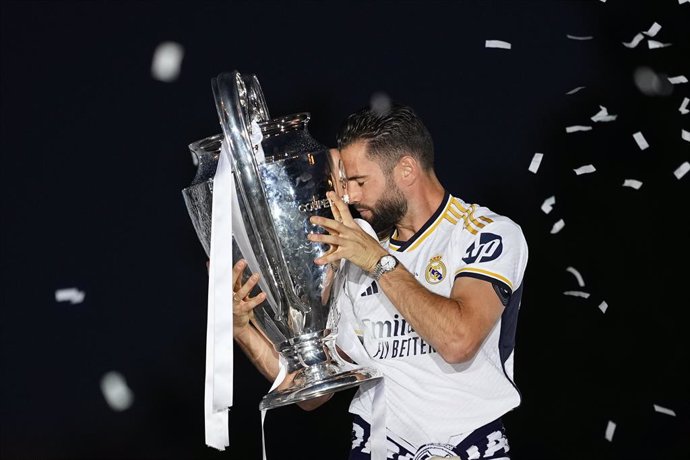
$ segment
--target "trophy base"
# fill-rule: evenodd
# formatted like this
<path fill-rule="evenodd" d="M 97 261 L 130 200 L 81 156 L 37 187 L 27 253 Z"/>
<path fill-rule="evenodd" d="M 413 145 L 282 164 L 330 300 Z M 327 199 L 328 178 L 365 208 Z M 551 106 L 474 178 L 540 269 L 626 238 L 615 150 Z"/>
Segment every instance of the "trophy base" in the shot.
<path fill-rule="evenodd" d="M 308 382 L 301 385 L 293 385 L 284 389 L 277 389 L 264 396 L 259 406 L 260 410 L 267 410 L 315 398 L 321 396 L 355 387 L 366 382 L 375 380 L 381 378 L 377 370 L 362 368 L 349 369 L 314 382 Z M 297 381 L 298 377 L 294 379 Z"/>

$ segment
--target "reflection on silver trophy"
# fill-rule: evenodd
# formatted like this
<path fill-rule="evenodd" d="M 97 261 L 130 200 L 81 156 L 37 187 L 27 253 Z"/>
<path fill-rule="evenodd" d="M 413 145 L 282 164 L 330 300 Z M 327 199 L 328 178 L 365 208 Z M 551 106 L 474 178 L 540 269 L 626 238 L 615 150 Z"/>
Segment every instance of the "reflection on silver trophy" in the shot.
<path fill-rule="evenodd" d="M 247 239 L 233 237 L 233 261 L 251 254 L 256 260 L 267 289 L 268 300 L 254 310 L 253 324 L 268 338 L 287 363 L 287 376 L 282 384 L 265 396 L 259 405 L 262 410 L 294 403 L 352 387 L 379 377 L 377 370 L 353 366 L 343 361 L 335 351 L 336 318 L 331 313 L 333 282 L 336 267 L 329 264 L 318 266 L 312 261 L 327 251 L 328 245 L 309 242 L 305 235 L 322 230 L 308 221 L 311 216 L 316 215 L 333 218 L 326 192 L 345 183 L 341 165 L 334 163 L 327 148 L 314 140 L 306 129 L 310 114 L 300 113 L 271 119 L 257 77 L 232 72 L 220 75 L 212 81 L 215 101 L 224 133 L 192 143 L 190 148 L 198 163 L 197 175 L 191 185 L 183 190 L 185 202 L 198 236 L 206 252 L 210 256 L 213 179 L 222 144 L 226 144 L 231 156 L 234 181 L 242 220 L 246 229 Z M 261 144 L 265 157 L 257 159 L 257 151 L 252 144 L 252 127 L 260 127 L 262 138 Z"/>

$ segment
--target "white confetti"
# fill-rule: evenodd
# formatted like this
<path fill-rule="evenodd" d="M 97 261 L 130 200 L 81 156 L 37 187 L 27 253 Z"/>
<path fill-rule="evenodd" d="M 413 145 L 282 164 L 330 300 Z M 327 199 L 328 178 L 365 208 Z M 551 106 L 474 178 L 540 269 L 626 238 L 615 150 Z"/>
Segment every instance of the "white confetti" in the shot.
<path fill-rule="evenodd" d="M 654 22 L 650 28 L 649 27 L 648 31 L 642 33 L 650 37 L 654 37 L 662 27 L 661 25 L 656 22 Z"/>
<path fill-rule="evenodd" d="M 653 406 L 655 411 L 664 414 L 675 417 L 676 413 L 672 410 L 655 404 Z"/>
<path fill-rule="evenodd" d="M 633 134 L 633 137 L 637 144 L 640 149 L 643 150 L 648 149 L 649 145 L 641 132 L 637 132 Z"/>
<path fill-rule="evenodd" d="M 672 44 L 670 43 L 663 43 L 658 41 L 652 40 L 648 40 L 648 48 L 651 49 L 655 49 L 664 48 L 672 46 Z"/>
<path fill-rule="evenodd" d="M 576 40 L 580 40 L 582 41 L 586 40 L 590 40 L 594 38 L 593 36 L 578 36 L 567 34 L 569 35 L 566 35 L 568 39 Z"/>
<path fill-rule="evenodd" d="M 603 301 L 602 301 L 598 307 L 602 312 L 604 314 L 605 314 L 607 309 L 608 309 L 608 305 L 607 302 Z"/>
<path fill-rule="evenodd" d="M 668 77 L 668 81 L 672 84 L 677 84 L 686 83 L 689 81 L 688 80 L 684 75 L 681 75 L 673 77 Z"/>
<path fill-rule="evenodd" d="M 584 165 L 578 168 L 574 169 L 574 171 L 578 176 L 584 174 L 592 173 L 596 171 L 596 169 L 593 165 L 589 164 L 588 165 Z"/>
<path fill-rule="evenodd" d="M 552 228 L 550 232 L 551 234 L 555 234 L 561 231 L 565 224 L 563 219 L 561 219 L 555 223 Z"/>
<path fill-rule="evenodd" d="M 579 86 L 581 87 L 577 87 L 567 92 L 566 95 L 571 95 L 576 93 L 585 88 L 585 86 Z"/>
<path fill-rule="evenodd" d="M 617 117 L 617 115 L 612 115 L 608 114 L 606 107 L 600 105 L 600 110 L 598 113 L 591 117 L 591 120 L 595 122 L 604 122 L 615 121 Z"/>
<path fill-rule="evenodd" d="M 605 438 L 610 442 L 612 441 L 616 427 L 616 423 L 612 421 L 608 421 L 608 422 L 605 433 Z"/>
<path fill-rule="evenodd" d="M 575 276 L 580 287 L 584 287 L 585 285 L 583 278 L 579 272 L 573 267 L 569 265 L 566 269 L 566 270 Z"/>
<path fill-rule="evenodd" d="M 545 200 L 541 206 L 541 210 L 546 214 L 549 214 L 552 210 L 556 200 L 555 201 L 555 196 L 551 196 Z"/>
<path fill-rule="evenodd" d="M 686 162 L 682 163 L 674 172 L 674 174 L 679 181 L 690 169 L 690 163 L 686 161 Z"/>
<path fill-rule="evenodd" d="M 132 404 L 134 396 L 131 390 L 128 386 L 124 378 L 119 372 L 112 371 L 105 374 L 102 378 L 100 384 L 101 390 L 106 401 L 112 410 L 117 411 L 123 411 L 129 408 Z"/>
<path fill-rule="evenodd" d="M 533 173 L 536 174 L 542 161 L 543 155 L 542 153 L 535 153 L 532 159 L 529 167 L 528 170 Z"/>
<path fill-rule="evenodd" d="M 625 187 L 629 187 L 634 189 L 639 190 L 640 188 L 643 184 L 642 182 L 634 179 L 625 179 L 623 185 Z"/>
<path fill-rule="evenodd" d="M 681 131 L 681 138 L 686 141 L 690 142 L 690 132 L 683 129 Z"/>
<path fill-rule="evenodd" d="M 55 291 L 55 300 L 58 302 L 64 302 L 68 301 L 74 304 L 82 303 L 85 297 L 85 292 L 81 291 L 76 288 L 65 288 L 63 289 L 59 289 Z"/>
<path fill-rule="evenodd" d="M 490 48 L 511 49 L 512 46 L 511 43 L 499 40 L 486 40 L 485 43 L 485 48 Z"/>
<path fill-rule="evenodd" d="M 168 41 L 159 44 L 154 52 L 151 69 L 153 78 L 165 82 L 172 82 L 178 78 L 180 71 L 181 64 L 184 54 L 184 48 L 178 43 Z"/>
<path fill-rule="evenodd" d="M 386 93 L 382 92 L 377 92 L 371 95 L 370 104 L 371 110 L 375 113 L 379 115 L 385 115 L 390 111 L 392 103 L 390 97 Z"/>
<path fill-rule="evenodd" d="M 690 0 L 678 0 L 678 3 L 681 4 L 686 3 L 690 3 Z"/>
<path fill-rule="evenodd" d="M 664 96 L 672 94 L 673 89 L 673 85 L 670 84 L 664 75 L 660 76 L 652 69 L 645 66 L 636 68 L 634 75 L 634 81 L 638 89 L 644 94 L 648 96 L 653 96 L 660 95 Z"/>
<path fill-rule="evenodd" d="M 623 42 L 623 45 L 627 47 L 628 48 L 634 48 L 638 46 L 640 42 L 644 39 L 644 37 L 641 33 L 637 33 L 630 43 Z"/>
<path fill-rule="evenodd" d="M 590 294 L 586 292 L 582 291 L 566 291 L 562 294 L 569 296 L 585 298 L 585 299 L 589 298 Z"/>
<path fill-rule="evenodd" d="M 683 115 L 687 114 L 690 110 L 687 109 L 689 102 L 690 104 L 690 98 L 689 100 L 686 96 L 682 101 L 681 105 L 678 110 Z"/>
<path fill-rule="evenodd" d="M 570 126 L 566 127 L 566 133 L 571 133 L 581 131 L 587 131 L 592 130 L 592 126 L 580 125 L 572 125 L 574 126 Z"/>

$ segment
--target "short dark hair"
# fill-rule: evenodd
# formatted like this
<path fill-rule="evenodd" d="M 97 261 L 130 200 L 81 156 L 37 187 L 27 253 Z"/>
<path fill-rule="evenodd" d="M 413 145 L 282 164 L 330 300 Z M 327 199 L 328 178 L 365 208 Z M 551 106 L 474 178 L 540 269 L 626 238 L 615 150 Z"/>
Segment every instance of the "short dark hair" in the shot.
<path fill-rule="evenodd" d="M 349 115 L 342 124 L 337 137 L 338 148 L 343 149 L 349 145 L 362 140 L 367 142 L 367 152 L 370 157 L 381 161 L 385 173 L 389 173 L 402 156 L 409 154 L 416 158 L 420 163 L 423 169 L 427 171 L 433 169 L 434 156 L 433 141 L 427 129 L 411 107 L 395 103 L 385 110 L 380 111 L 367 107 L 359 110 Z"/>

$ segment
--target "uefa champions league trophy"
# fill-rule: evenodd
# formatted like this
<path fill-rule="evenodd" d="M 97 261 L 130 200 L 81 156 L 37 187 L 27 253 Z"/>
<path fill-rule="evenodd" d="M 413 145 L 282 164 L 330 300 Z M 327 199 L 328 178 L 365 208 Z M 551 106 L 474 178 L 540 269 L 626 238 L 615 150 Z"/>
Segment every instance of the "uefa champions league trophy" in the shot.
<path fill-rule="evenodd" d="M 341 169 L 334 165 L 328 149 L 314 140 L 306 129 L 310 114 L 302 113 L 271 119 L 257 78 L 233 72 L 220 75 L 211 82 L 223 133 L 192 143 L 190 148 L 198 163 L 197 175 L 191 185 L 183 190 L 184 199 L 197 234 L 206 252 L 210 256 L 213 179 L 222 144 L 226 143 L 232 159 L 233 176 L 242 220 L 246 229 L 248 240 L 233 237 L 233 261 L 250 253 L 254 257 L 262 276 L 268 299 L 254 309 L 253 323 L 271 342 L 287 363 L 287 375 L 283 383 L 262 398 L 260 409 L 269 409 L 298 402 L 356 386 L 379 377 L 377 370 L 354 366 L 342 360 L 335 350 L 336 321 L 331 314 L 334 268 L 330 263 L 320 267 L 312 261 L 326 252 L 329 246 L 308 241 L 307 233 L 323 231 L 308 220 L 313 214 L 333 218 L 326 192 L 335 188 L 343 178 Z M 257 127 L 261 129 L 261 144 L 265 157 L 257 159 L 251 139 Z"/>

